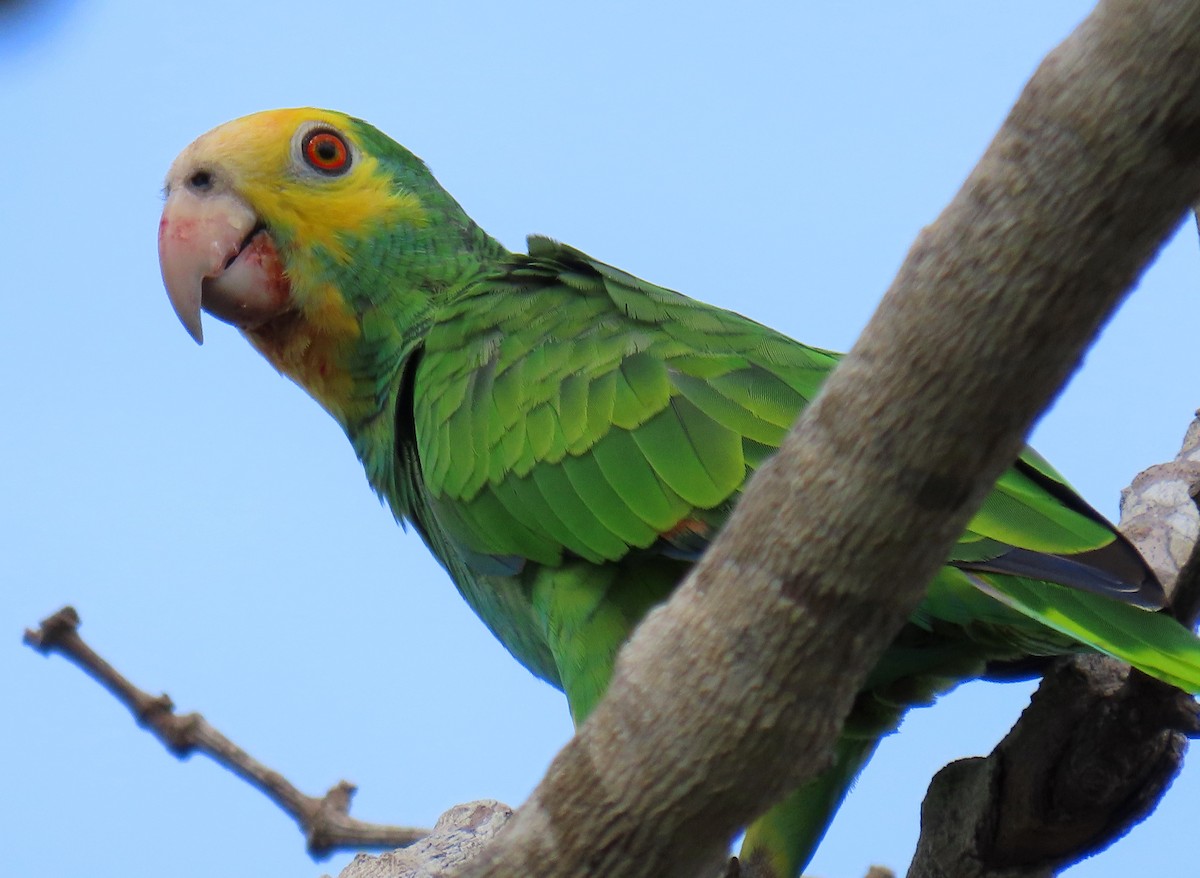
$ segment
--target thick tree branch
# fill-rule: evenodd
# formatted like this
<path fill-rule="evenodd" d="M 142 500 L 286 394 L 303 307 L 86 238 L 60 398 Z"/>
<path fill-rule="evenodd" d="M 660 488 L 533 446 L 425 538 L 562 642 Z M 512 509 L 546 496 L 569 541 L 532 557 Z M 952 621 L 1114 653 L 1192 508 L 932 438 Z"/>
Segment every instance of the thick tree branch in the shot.
<path fill-rule="evenodd" d="M 391 849 L 407 845 L 429 834 L 424 830 L 367 823 L 348 816 L 354 785 L 342 780 L 319 799 L 298 791 L 285 777 L 261 764 L 213 727 L 197 712 L 178 716 L 168 695 L 152 696 L 136 687 L 99 655 L 78 635 L 79 617 L 73 607 L 65 607 L 42 621 L 39 630 L 26 630 L 23 642 L 45 654 L 58 652 L 104 686 L 131 711 L 138 724 L 154 734 L 170 752 L 182 760 L 199 751 L 262 791 L 296 821 L 304 834 L 310 854 L 322 858 L 339 849 Z"/>
<path fill-rule="evenodd" d="M 801 419 L 776 458 L 762 469 L 723 534 L 667 606 L 652 613 L 623 651 L 610 692 L 504 832 L 462 871 L 469 876 L 677 875 L 693 878 L 718 858 L 734 832 L 782 794 L 822 768 L 856 690 L 903 622 L 990 485 L 1017 453 L 1031 422 L 1079 362 L 1082 350 L 1200 191 L 1200 3 L 1110 0 L 1044 61 L 983 159 L 939 221 L 920 235 L 891 290 L 854 349 Z"/>
<path fill-rule="evenodd" d="M 1110 659 L 1093 656 L 1065 663 L 1048 674 L 1016 726 L 987 758 L 961 760 L 944 768 L 933 780 L 922 809 L 922 835 L 908 878 L 952 875 L 961 878 L 1037 878 L 1054 875 L 1067 866 L 1108 846 L 1149 814 L 1178 772 L 1188 736 L 1200 732 L 1195 701 L 1182 693 Z"/>

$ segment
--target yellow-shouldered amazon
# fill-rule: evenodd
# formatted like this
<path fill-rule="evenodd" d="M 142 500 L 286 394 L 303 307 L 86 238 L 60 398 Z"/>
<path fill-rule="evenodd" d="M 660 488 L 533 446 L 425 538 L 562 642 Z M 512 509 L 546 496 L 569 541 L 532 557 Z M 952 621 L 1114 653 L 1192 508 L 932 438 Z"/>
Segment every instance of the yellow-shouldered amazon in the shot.
<path fill-rule="evenodd" d="M 751 472 L 768 457 L 839 358 L 740 316 L 651 284 L 546 238 L 530 237 L 527 254 L 509 252 L 473 222 L 415 155 L 363 121 L 325 110 L 293 109 L 258 113 L 220 126 L 186 148 L 169 171 L 159 241 L 163 277 L 175 311 L 198 342 L 202 310 L 237 327 L 272 364 L 310 393 L 345 429 L 370 483 L 398 518 L 413 525 L 484 623 L 530 671 L 566 692 L 575 723 L 582 722 L 606 690 L 616 652 L 648 609 L 670 593 L 722 524 Z M 918 610 L 873 672 L 843 733 L 835 766 L 751 826 L 743 851 L 788 876 L 800 873 L 855 775 L 907 708 L 1004 664 L 1087 650 L 1105 652 L 1190 692 L 1200 691 L 1200 641 L 1164 613 L 1162 589 L 1132 547 L 1038 455 L 1029 449 L 1004 474 L 957 544 Z"/>

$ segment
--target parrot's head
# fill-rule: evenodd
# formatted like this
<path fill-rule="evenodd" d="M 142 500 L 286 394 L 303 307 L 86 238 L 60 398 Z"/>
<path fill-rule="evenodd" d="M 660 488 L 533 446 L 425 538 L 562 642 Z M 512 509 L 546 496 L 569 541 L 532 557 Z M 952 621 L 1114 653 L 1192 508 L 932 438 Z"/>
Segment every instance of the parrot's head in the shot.
<path fill-rule="evenodd" d="M 416 325 L 431 296 L 499 246 L 481 233 L 416 156 L 368 124 L 337 112 L 305 108 L 261 112 L 226 123 L 199 137 L 177 157 L 167 176 L 158 240 L 162 274 L 173 308 L 194 340 L 202 342 L 201 311 L 239 328 L 274 365 L 302 385 L 343 422 L 353 393 L 353 364 L 378 362 L 389 354 L 372 348 L 399 343 L 392 336 Z"/>

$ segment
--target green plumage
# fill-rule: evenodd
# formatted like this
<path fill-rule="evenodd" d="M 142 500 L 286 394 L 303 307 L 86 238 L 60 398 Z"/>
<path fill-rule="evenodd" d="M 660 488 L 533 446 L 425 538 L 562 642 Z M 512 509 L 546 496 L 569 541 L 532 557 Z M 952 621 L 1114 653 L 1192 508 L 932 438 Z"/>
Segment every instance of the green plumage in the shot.
<path fill-rule="evenodd" d="M 527 669 L 565 691 L 576 722 L 581 722 L 605 692 L 616 652 L 648 609 L 668 595 L 723 522 L 751 472 L 771 453 L 837 362 L 837 354 L 800 344 L 748 319 L 650 284 L 545 238 L 530 238 L 528 255 L 508 254 L 474 225 L 415 158 L 370 127 L 357 123 L 345 134 L 431 210 L 432 221 L 419 229 L 372 229 L 362 242 L 347 234 L 348 263 L 329 266 L 329 277 L 363 320 L 364 334 L 346 369 L 379 400 L 379 409 L 345 425 L 374 485 L 399 516 L 414 524 L 479 616 Z M 781 876 L 800 872 L 858 769 L 906 710 L 999 663 L 1092 649 L 1113 655 L 1188 691 L 1200 690 L 1200 642 L 1161 612 L 1161 589 L 1131 547 L 1036 454 L 1029 450 L 1003 477 L 965 532 L 921 605 L 868 681 L 844 732 L 837 765 L 749 830 L 745 851 L 773 863 Z M 370 272 L 359 272 L 358 253 L 370 254 Z"/>
<path fill-rule="evenodd" d="M 577 723 L 604 693 L 616 651 L 646 609 L 665 596 L 707 544 L 755 467 L 773 450 L 837 361 L 837 355 L 796 343 L 758 324 L 638 280 L 546 239 L 532 238 L 529 256 L 514 255 L 436 309 L 413 372 L 413 434 L 397 440 L 413 442 L 435 523 L 445 536 L 440 552 L 459 550 L 471 573 L 456 578 L 467 599 L 526 667 L 566 691 Z M 982 672 L 988 664 L 1091 648 L 1118 656 L 1177 686 L 1200 689 L 1200 649 L 1191 634 L 1169 619 L 1122 601 L 1156 604 L 1158 587 L 1130 547 L 1031 450 L 1000 481 L 972 522 L 913 619 L 860 698 L 834 768 L 750 830 L 745 855 L 767 856 L 786 875 L 802 868 L 858 769 L 907 708 Z M 523 613 L 497 612 L 490 593 L 503 580 L 529 598 Z M 1104 550 L 1120 563 L 1117 575 L 1104 570 Z M 1083 555 L 1084 562 L 1066 567 L 1070 555 Z"/>

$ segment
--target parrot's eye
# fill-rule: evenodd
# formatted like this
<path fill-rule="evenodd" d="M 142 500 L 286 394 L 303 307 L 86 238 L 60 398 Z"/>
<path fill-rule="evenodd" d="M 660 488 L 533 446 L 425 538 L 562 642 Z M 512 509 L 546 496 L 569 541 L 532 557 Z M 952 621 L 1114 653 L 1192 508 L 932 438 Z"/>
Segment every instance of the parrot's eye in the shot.
<path fill-rule="evenodd" d="M 337 133 L 327 130 L 317 130 L 308 134 L 304 139 L 301 146 L 301 153 L 305 161 L 314 169 L 324 174 L 334 175 L 342 174 L 349 169 L 351 153 L 345 140 Z"/>

